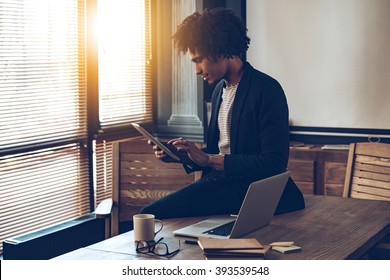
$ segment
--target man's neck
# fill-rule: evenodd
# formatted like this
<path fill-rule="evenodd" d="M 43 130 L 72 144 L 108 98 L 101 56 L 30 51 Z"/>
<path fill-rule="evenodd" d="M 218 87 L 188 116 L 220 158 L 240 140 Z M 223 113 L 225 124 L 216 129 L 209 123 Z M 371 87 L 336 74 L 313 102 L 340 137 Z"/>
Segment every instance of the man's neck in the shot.
<path fill-rule="evenodd" d="M 236 56 L 230 59 L 229 60 L 227 77 L 226 75 L 225 80 L 227 86 L 231 86 L 235 85 L 239 83 L 243 73 L 244 64 L 240 58 Z"/>

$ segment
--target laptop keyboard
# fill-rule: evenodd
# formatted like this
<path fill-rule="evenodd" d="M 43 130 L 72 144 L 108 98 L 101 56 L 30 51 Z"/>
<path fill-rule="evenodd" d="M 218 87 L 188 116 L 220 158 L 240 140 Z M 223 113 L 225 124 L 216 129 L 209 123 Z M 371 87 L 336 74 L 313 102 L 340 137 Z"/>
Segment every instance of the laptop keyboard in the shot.
<path fill-rule="evenodd" d="M 207 234 L 209 234 L 223 236 L 228 236 L 230 235 L 234 225 L 235 221 L 233 221 L 228 223 L 217 227 L 204 232 L 202 233 Z"/>

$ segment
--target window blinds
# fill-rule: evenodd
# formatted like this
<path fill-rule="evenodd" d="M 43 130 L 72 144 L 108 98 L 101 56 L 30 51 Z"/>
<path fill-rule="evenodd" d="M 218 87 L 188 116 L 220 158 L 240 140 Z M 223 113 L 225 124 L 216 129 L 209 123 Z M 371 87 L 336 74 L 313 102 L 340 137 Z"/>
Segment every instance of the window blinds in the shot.
<path fill-rule="evenodd" d="M 74 0 L 70 1 L 63 0 L 59 1 L 42 0 L 38 1 L 0 1 L 0 84 L 1 88 L 0 101 L 0 128 L 2 136 L 0 140 L 0 149 L 5 149 L 38 144 L 42 142 L 59 141 L 85 138 L 87 133 L 86 122 L 86 97 L 83 10 L 83 1 Z"/>
<path fill-rule="evenodd" d="M 48 0 L 22 1 L 0 0 L 0 128 L 2 136 L 0 142 L 0 255 L 4 239 L 81 216 L 90 212 L 90 192 L 89 163 L 93 154 L 88 154 L 85 146 L 88 140 L 85 35 L 85 0 Z M 148 121 L 152 120 L 150 0 L 114 1 L 96 0 L 98 4 L 99 22 L 99 92 L 91 93 L 99 97 L 100 122 L 103 128 L 120 126 L 135 121 Z M 111 196 L 113 180 L 112 175 L 112 144 L 104 141 L 95 145 L 93 178 L 96 203 Z"/>
<path fill-rule="evenodd" d="M 98 22 L 99 48 L 98 52 L 99 68 L 99 110 L 101 127 L 103 128 L 124 125 L 128 125 L 132 122 L 148 121 L 152 120 L 151 58 L 151 35 L 150 0 L 118 0 L 114 2 L 107 0 L 98 0 Z"/>
<path fill-rule="evenodd" d="M 95 193 L 95 205 L 97 205 L 104 199 L 112 197 L 113 181 L 113 143 L 104 141 L 96 144 L 96 141 L 94 141 L 94 164 L 95 176 L 94 180 L 95 186 L 94 185 Z"/>
<path fill-rule="evenodd" d="M 34 229 L 89 213 L 88 165 L 83 148 L 76 144 L 70 144 L 51 149 L 40 150 L 1 158 L 0 207 L 1 219 L 0 217 L 1 238 L 16 235 L 26 229 L 30 231 Z"/>
<path fill-rule="evenodd" d="M 36 1 L 0 1 L 0 153 L 0 254 L 2 250 L 2 241 L 8 238 L 81 216 L 90 212 L 90 198 L 88 156 L 86 149 L 82 143 L 86 143 L 87 133 L 87 120 L 84 37 L 84 1 L 72 0 L 38 0 Z"/>

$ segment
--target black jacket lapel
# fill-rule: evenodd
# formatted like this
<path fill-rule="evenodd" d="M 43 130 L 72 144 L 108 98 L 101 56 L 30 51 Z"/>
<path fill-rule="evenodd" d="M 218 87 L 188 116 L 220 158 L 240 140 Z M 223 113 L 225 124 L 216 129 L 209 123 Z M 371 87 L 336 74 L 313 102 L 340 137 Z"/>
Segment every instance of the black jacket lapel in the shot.
<path fill-rule="evenodd" d="M 230 138 L 231 153 L 234 153 L 236 149 L 237 141 L 238 129 L 239 121 L 246 98 L 249 92 L 250 79 L 251 79 L 253 67 L 249 63 L 245 63 L 244 68 L 244 72 L 238 86 L 234 102 L 232 111 L 231 124 L 231 140 Z"/>
<path fill-rule="evenodd" d="M 207 149 L 208 153 L 219 153 L 218 146 L 219 135 L 218 122 L 218 115 L 220 107 L 222 100 L 222 95 L 224 83 L 224 80 L 221 80 L 214 89 L 212 99 L 212 109 L 210 121 L 208 129 L 207 142 Z"/>

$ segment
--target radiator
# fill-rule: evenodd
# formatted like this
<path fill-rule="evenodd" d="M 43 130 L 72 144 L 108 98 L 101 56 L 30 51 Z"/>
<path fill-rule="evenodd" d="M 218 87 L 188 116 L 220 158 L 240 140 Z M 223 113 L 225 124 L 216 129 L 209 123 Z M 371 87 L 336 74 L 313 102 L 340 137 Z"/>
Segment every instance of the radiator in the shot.
<path fill-rule="evenodd" d="M 80 218 L 33 232 L 8 239 L 3 242 L 3 260 L 46 260 L 79 248 L 87 246 L 105 239 L 105 232 L 104 219 L 96 219 L 94 213 Z"/>

